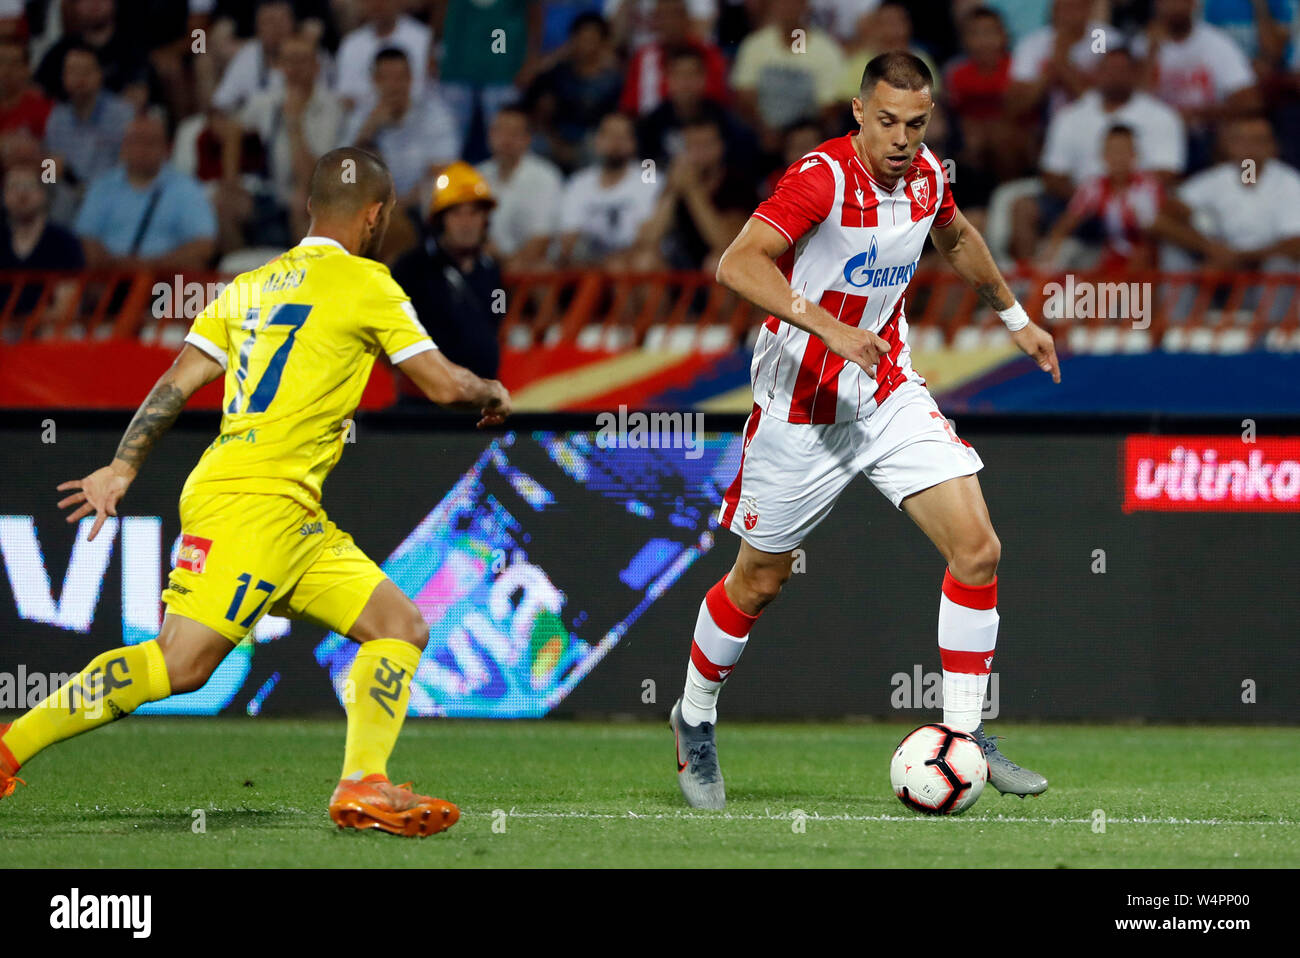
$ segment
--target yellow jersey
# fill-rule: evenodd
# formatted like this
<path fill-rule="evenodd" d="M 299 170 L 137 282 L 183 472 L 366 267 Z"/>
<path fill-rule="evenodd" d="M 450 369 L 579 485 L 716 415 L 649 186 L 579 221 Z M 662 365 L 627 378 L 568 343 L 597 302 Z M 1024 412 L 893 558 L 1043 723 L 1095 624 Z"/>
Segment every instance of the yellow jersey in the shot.
<path fill-rule="evenodd" d="M 380 349 L 395 364 L 436 346 L 420 322 L 407 296 L 382 263 L 350 254 L 333 239 L 309 236 L 295 247 L 260 268 L 239 275 L 195 320 L 185 340 L 220 363 L 226 369 L 220 434 L 205 451 L 181 491 L 265 493 L 289 496 L 314 512 L 319 510 L 323 482 L 342 454 L 348 419 L 356 409 Z"/>

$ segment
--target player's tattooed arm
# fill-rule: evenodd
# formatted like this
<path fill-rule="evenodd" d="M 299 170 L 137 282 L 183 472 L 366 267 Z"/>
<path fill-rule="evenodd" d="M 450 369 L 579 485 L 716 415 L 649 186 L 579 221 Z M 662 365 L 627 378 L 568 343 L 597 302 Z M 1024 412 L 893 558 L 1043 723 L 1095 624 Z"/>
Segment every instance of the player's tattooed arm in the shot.
<path fill-rule="evenodd" d="M 162 435 L 172 426 L 189 397 L 165 376 L 153 388 L 134 416 L 117 449 L 115 459 L 125 463 L 137 472 Z"/>
<path fill-rule="evenodd" d="M 982 304 L 999 311 L 1010 308 L 1015 301 L 1014 295 L 1007 284 L 980 234 L 958 210 L 948 226 L 932 228 L 931 235 L 935 245 L 957 274 L 971 286 Z"/>
<path fill-rule="evenodd" d="M 975 291 L 982 304 L 998 311 L 1010 308 L 1014 299 L 1004 295 L 1005 284 L 983 283 L 975 287 Z"/>
<path fill-rule="evenodd" d="M 58 503 L 59 508 L 72 510 L 66 517 L 66 522 L 73 523 L 93 514 L 95 518 L 86 540 L 93 540 L 109 517 L 117 517 L 117 507 L 146 458 L 159 439 L 174 422 L 190 396 L 201 387 L 223 373 L 224 366 L 188 343 L 172 365 L 157 382 L 134 416 L 122 440 L 112 463 L 79 480 L 72 480 L 59 484 L 57 490 L 71 493 Z"/>
<path fill-rule="evenodd" d="M 955 271 L 972 287 L 981 303 L 997 311 L 1010 309 L 1015 303 L 1014 295 L 1005 281 L 982 237 L 958 209 L 948 226 L 932 229 L 931 234 L 935 244 Z M 1012 342 L 1052 376 L 1054 382 L 1060 382 L 1060 369 L 1051 334 L 1031 321 L 1010 334 Z"/>
<path fill-rule="evenodd" d="M 186 344 L 171 366 L 161 376 L 135 414 L 118 446 L 113 465 L 119 471 L 133 478 L 164 433 L 171 427 L 194 392 L 223 373 L 224 367 L 205 353 L 192 345 Z"/>

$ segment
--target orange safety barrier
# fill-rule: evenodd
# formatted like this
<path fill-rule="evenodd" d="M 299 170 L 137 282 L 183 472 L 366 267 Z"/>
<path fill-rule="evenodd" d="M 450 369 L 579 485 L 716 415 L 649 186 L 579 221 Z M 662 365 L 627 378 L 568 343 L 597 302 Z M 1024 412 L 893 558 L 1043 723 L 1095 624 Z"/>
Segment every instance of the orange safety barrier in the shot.
<path fill-rule="evenodd" d="M 1295 335 L 1300 328 L 1300 273 L 1161 272 L 1105 273 L 1079 271 L 1069 274 L 1010 273 L 1007 279 L 1032 318 L 1043 318 L 1045 309 L 1056 307 L 1056 313 L 1040 320 L 1049 328 L 1142 329 L 1154 347 L 1172 327 L 1220 332 L 1235 328 L 1246 341 L 1258 344 L 1265 334 Z M 587 269 L 525 273 L 507 277 L 502 341 L 519 349 L 535 344 L 596 342 L 629 346 L 643 343 L 652 329 L 713 331 L 713 343 L 741 344 L 765 315 L 703 272 L 614 273 Z M 39 340 L 138 339 L 149 342 L 178 342 L 219 281 L 230 279 L 209 271 L 176 274 L 84 270 L 63 272 L 0 271 L 0 339 L 8 343 Z M 948 344 L 963 327 L 998 327 L 995 315 L 980 305 L 977 294 L 949 269 L 918 270 L 909 287 L 907 311 L 911 326 L 937 330 Z M 1128 316 L 1106 313 L 1107 297 L 1123 297 L 1117 284 L 1129 284 Z M 1080 316 L 1063 302 L 1080 304 L 1087 295 L 1104 300 L 1092 315 Z M 1144 304 L 1145 316 L 1133 315 L 1136 303 Z M 25 297 L 31 305 L 20 314 L 18 306 Z"/>

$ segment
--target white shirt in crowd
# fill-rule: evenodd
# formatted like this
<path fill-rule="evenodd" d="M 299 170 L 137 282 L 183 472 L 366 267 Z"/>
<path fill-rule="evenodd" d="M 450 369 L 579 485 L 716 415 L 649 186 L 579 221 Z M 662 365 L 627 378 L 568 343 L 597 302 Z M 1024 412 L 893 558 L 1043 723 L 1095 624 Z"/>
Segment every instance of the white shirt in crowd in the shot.
<path fill-rule="evenodd" d="M 628 18 L 630 46 L 635 49 L 655 40 L 655 33 L 653 25 L 654 9 L 658 0 L 605 0 L 603 7 L 603 16 L 608 20 L 612 21 L 617 17 L 625 4 L 630 4 L 626 12 Z M 715 22 L 719 13 L 719 0 L 686 0 L 687 16 L 692 20 L 708 22 Z"/>
<path fill-rule="evenodd" d="M 336 91 L 340 97 L 357 102 L 366 99 L 372 91 L 372 68 L 375 55 L 387 47 L 396 47 L 406 54 L 412 73 L 412 99 L 416 98 L 423 91 L 427 78 L 428 58 L 433 37 L 430 28 L 407 14 L 398 18 L 394 31 L 386 37 L 379 37 L 373 24 L 367 24 L 350 32 L 341 39 L 337 55 Z"/>
<path fill-rule="evenodd" d="M 411 101 L 402 117 L 396 124 L 383 127 L 374 135 L 374 145 L 388 166 L 399 198 L 405 197 L 431 179 L 431 169 L 451 162 L 459 158 L 461 147 L 459 129 L 452 113 L 443 98 L 432 88 L 422 97 Z M 353 111 L 345 122 L 343 132 L 343 143 L 355 143 L 373 107 L 362 105 Z"/>
<path fill-rule="evenodd" d="M 270 179 L 274 192 L 280 201 L 287 204 L 293 200 L 293 155 L 292 142 L 283 112 L 286 90 L 282 87 L 250 96 L 240 115 L 242 125 L 257 132 L 267 150 Z M 301 122 L 303 138 L 312 153 L 318 157 L 339 144 L 344 115 L 338 99 L 326 86 L 323 80 L 318 80 L 305 107 Z"/>
<path fill-rule="evenodd" d="M 1104 110 L 1101 94 L 1093 89 L 1059 111 L 1048 125 L 1040 166 L 1044 172 L 1067 176 L 1076 184 L 1104 173 L 1105 169 L 1102 154 L 1106 130 L 1115 125 L 1127 125 L 1135 131 L 1139 170 L 1182 173 L 1186 165 L 1186 143 L 1184 125 L 1178 112 L 1147 93 L 1135 92 L 1125 104 L 1110 112 Z"/>
<path fill-rule="evenodd" d="M 254 39 L 244 43 L 228 64 L 212 96 L 212 105 L 223 111 L 234 111 L 239 109 L 254 95 L 283 87 L 283 77 L 280 71 L 269 66 L 261 44 Z"/>
<path fill-rule="evenodd" d="M 1255 184 L 1244 183 L 1242 166 L 1234 162 L 1222 163 L 1189 178 L 1178 190 L 1178 197 L 1192 210 L 1194 226 L 1205 235 L 1221 242 L 1235 250 L 1255 250 L 1300 235 L 1300 172 L 1279 160 L 1269 160 L 1259 165 Z"/>
<path fill-rule="evenodd" d="M 563 178 L 558 168 L 548 160 L 527 152 L 516 166 L 508 181 L 502 178 L 496 160 L 489 160 L 479 165 L 478 170 L 485 177 L 498 203 L 491 218 L 490 238 L 502 255 L 513 255 L 527 242 L 540 236 L 553 236 L 559 229 L 559 201 L 563 191 Z"/>
<path fill-rule="evenodd" d="M 1055 45 L 1055 28 L 1048 26 L 1034 31 L 1015 44 L 1010 67 L 1010 80 L 1019 82 L 1032 83 L 1039 80 L 1047 63 L 1052 59 Z M 1069 50 L 1069 61 L 1078 69 L 1090 74 L 1099 67 L 1104 52 L 1098 52 L 1098 46 L 1103 50 L 1112 42 L 1119 42 L 1120 36 L 1116 29 L 1101 22 L 1092 22 L 1087 27 L 1081 39 L 1075 42 Z M 1054 91 L 1048 112 L 1054 113 L 1068 102 L 1059 91 Z M 1105 35 L 1106 44 L 1099 44 L 1096 37 Z"/>
<path fill-rule="evenodd" d="M 620 179 L 608 187 L 601 185 L 601 169 L 597 164 L 575 172 L 565 188 L 560 207 L 560 233 L 578 233 L 580 238 L 578 248 L 583 259 L 595 259 L 607 254 L 627 249 L 635 242 L 640 227 L 652 214 L 659 190 L 658 182 L 643 182 L 641 163 L 630 159 Z"/>
<path fill-rule="evenodd" d="M 268 65 L 261 44 L 254 39 L 244 43 L 228 64 L 212 96 L 212 104 L 218 109 L 229 112 L 238 111 L 256 94 L 282 91 L 284 82 L 281 71 Z M 331 64 L 328 54 L 322 51 L 317 55 L 321 77 L 328 77 Z"/>
<path fill-rule="evenodd" d="M 1197 22 L 1185 40 L 1177 42 L 1166 40 L 1159 45 L 1155 94 L 1166 103 L 1180 109 L 1208 107 L 1221 102 L 1239 90 L 1254 85 L 1256 80 L 1252 67 L 1242 51 L 1226 32 L 1203 22 Z M 1136 55 L 1145 59 L 1148 46 L 1145 35 L 1139 35 L 1132 44 Z"/>
<path fill-rule="evenodd" d="M 811 23 L 829 33 L 842 43 L 852 40 L 856 36 L 858 22 L 862 17 L 875 11 L 881 5 L 881 0 L 810 0 L 808 5 Z"/>

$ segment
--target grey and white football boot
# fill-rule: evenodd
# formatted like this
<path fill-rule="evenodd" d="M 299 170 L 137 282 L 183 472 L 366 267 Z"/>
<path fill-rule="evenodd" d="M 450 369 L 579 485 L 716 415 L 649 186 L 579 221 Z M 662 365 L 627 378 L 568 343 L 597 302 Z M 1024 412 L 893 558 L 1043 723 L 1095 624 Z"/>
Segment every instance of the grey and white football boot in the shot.
<path fill-rule="evenodd" d="M 1039 773 L 1022 767 L 1014 763 L 999 750 L 996 740 L 1001 736 L 986 736 L 982 721 L 973 734 L 983 751 L 989 764 L 989 781 L 1000 793 L 1017 795 L 1021 797 L 1040 794 L 1048 788 L 1048 780 Z"/>
<path fill-rule="evenodd" d="M 674 733 L 678 784 L 687 803 L 693 808 L 719 810 L 725 808 L 725 788 L 718 762 L 714 723 L 704 722 L 692 727 L 682 719 L 680 698 L 670 712 L 670 727 Z"/>

